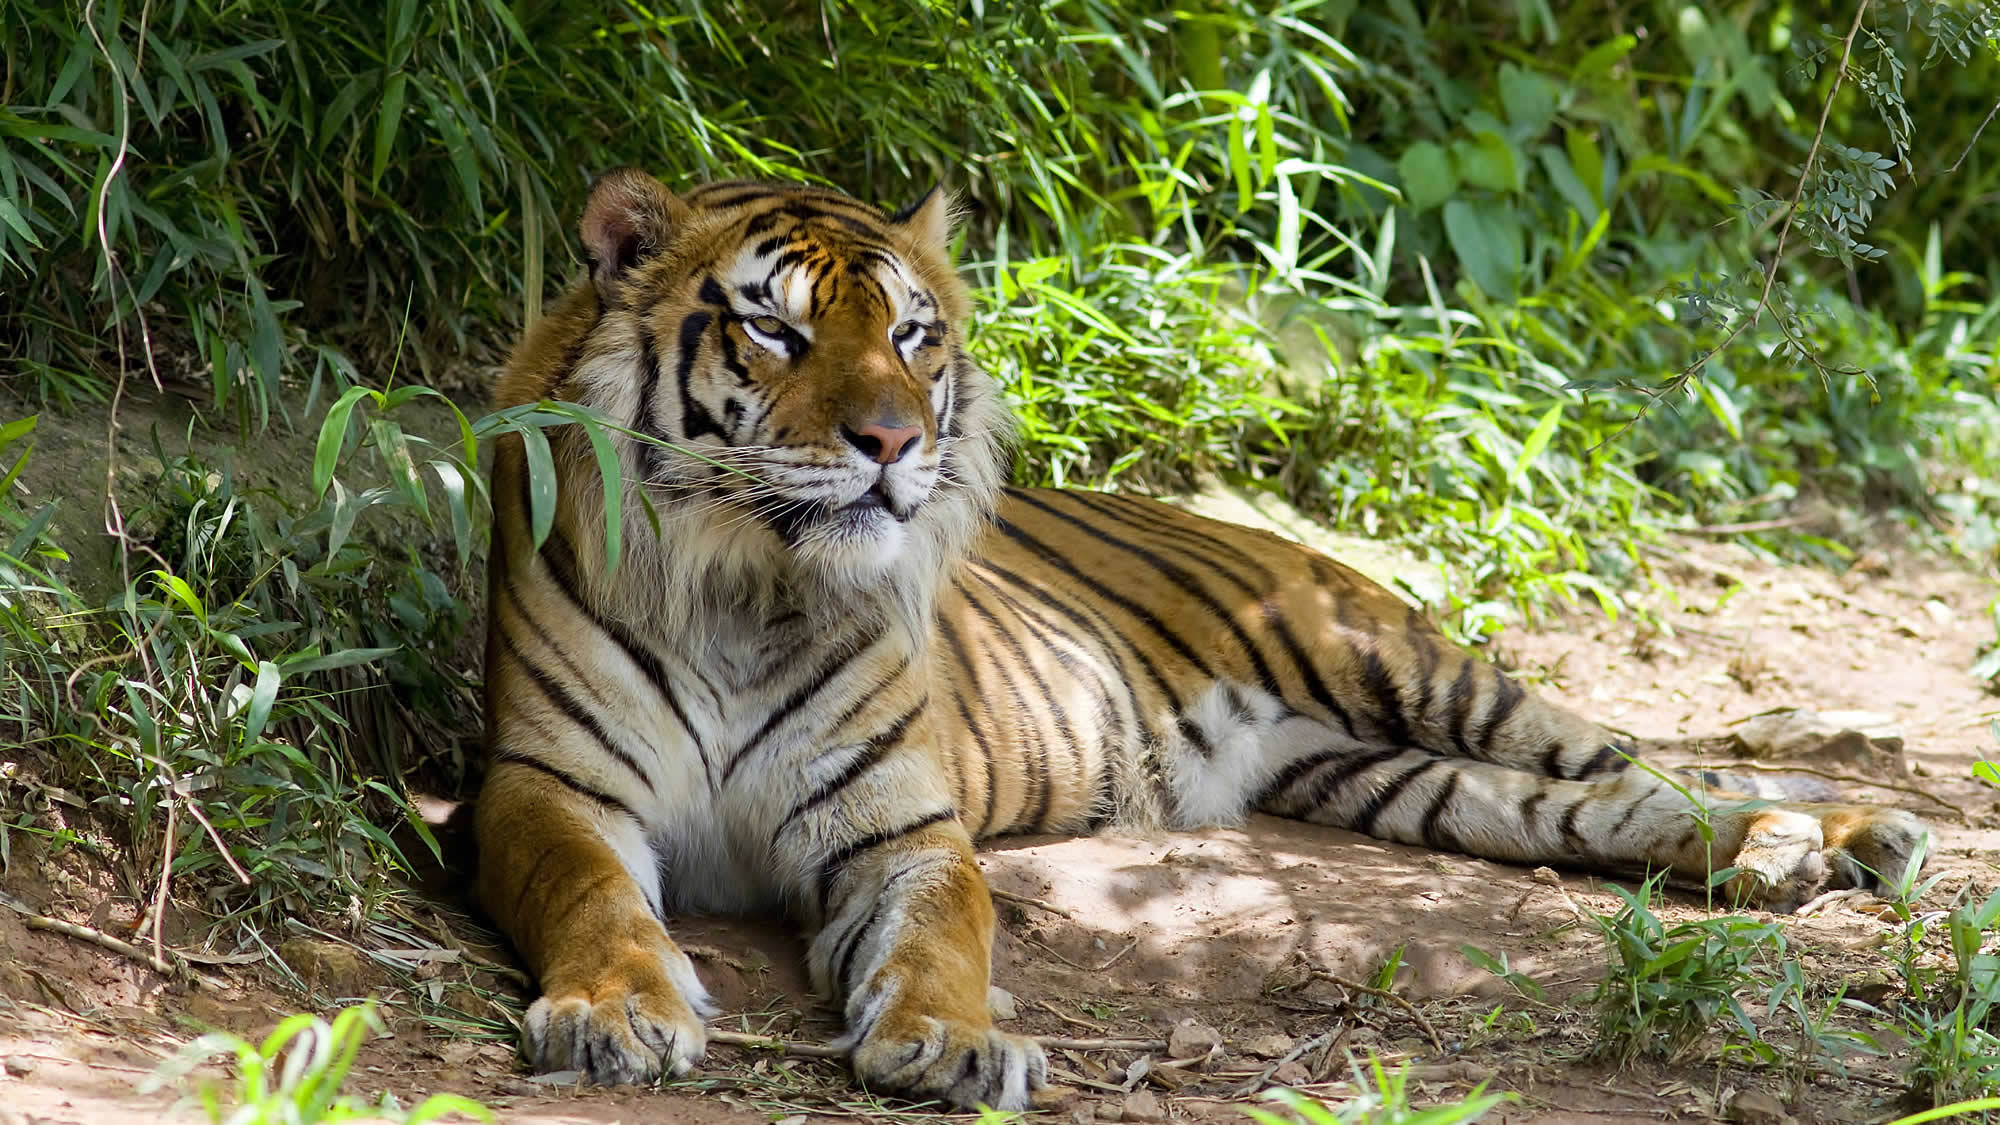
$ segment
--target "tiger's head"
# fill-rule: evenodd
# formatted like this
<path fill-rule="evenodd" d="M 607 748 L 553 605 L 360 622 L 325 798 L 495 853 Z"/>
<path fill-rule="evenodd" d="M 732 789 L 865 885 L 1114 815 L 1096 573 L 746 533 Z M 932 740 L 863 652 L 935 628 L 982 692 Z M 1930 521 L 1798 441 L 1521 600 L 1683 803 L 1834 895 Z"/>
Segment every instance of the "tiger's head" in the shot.
<path fill-rule="evenodd" d="M 736 182 L 709 184 L 677 196 L 642 171 L 623 170 L 606 175 L 594 188 L 579 225 L 592 274 L 548 319 L 566 323 L 538 351 L 564 353 L 548 363 L 542 390 L 595 407 L 650 440 L 623 439 L 627 479 L 644 487 L 662 519 L 662 544 L 686 567 L 746 573 L 786 572 L 843 590 L 866 590 L 909 576 L 932 577 L 964 550 L 993 503 L 1004 469 L 1010 422 L 996 387 L 965 352 L 971 298 L 950 261 L 951 203 L 939 190 L 894 215 L 834 192 L 806 186 Z M 501 399 L 532 401 L 532 389 L 502 387 Z"/>

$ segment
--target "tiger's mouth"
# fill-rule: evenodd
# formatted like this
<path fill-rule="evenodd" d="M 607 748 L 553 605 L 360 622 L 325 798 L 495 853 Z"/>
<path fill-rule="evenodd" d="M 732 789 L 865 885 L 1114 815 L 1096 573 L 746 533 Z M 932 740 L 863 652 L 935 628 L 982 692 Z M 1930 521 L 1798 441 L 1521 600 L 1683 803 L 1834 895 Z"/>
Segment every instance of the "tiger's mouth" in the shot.
<path fill-rule="evenodd" d="M 906 500 L 899 503 L 883 482 L 879 481 L 855 499 L 844 503 L 824 501 L 766 501 L 759 505 L 770 526 L 789 546 L 797 548 L 814 541 L 825 543 L 834 541 L 857 545 L 873 540 L 899 539 L 904 525 L 914 518 L 922 505 L 922 500 Z"/>
<path fill-rule="evenodd" d="M 916 512 L 920 502 L 910 502 L 899 505 L 891 496 L 884 481 L 878 481 L 857 499 L 833 509 L 832 515 L 849 520 L 858 520 L 873 512 L 882 512 L 899 522 L 907 522 Z"/>

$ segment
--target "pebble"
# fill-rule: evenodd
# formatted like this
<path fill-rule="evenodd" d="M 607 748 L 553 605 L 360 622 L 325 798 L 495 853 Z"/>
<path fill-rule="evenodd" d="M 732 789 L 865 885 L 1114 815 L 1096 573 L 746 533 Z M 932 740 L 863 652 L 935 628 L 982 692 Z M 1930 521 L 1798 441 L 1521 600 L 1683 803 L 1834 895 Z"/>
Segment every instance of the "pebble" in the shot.
<path fill-rule="evenodd" d="M 1180 1022 L 1173 1027 L 1169 1038 L 1168 1051 L 1170 1058 L 1181 1059 L 1204 1056 L 1222 1043 L 1221 1033 L 1213 1027 L 1187 1019 Z"/>
<path fill-rule="evenodd" d="M 1242 1047 L 1246 1054 L 1260 1058 L 1280 1058 L 1291 1051 L 1296 1042 L 1292 1037 L 1275 1033 L 1267 1033 L 1250 1038 Z"/>
<path fill-rule="evenodd" d="M 997 986 L 989 986 L 987 999 L 990 1016 L 994 1021 L 1003 1021 L 1015 1019 L 1019 1015 L 1017 999 L 1010 992 Z"/>
<path fill-rule="evenodd" d="M 15 1055 L 0 1059 L 0 1069 L 4 1069 L 5 1073 L 13 1077 L 25 1077 L 33 1073 L 38 1067 L 37 1060 L 24 1056 Z"/>
<path fill-rule="evenodd" d="M 1727 1120 L 1738 1125 L 1797 1125 L 1797 1119 L 1787 1112 L 1783 1103 L 1777 1098 L 1765 1092 L 1753 1089 L 1738 1090 L 1729 1100 L 1725 1114 Z"/>
<path fill-rule="evenodd" d="M 1150 1091 L 1141 1089 L 1126 1095 L 1120 1106 L 1120 1120 L 1126 1122 L 1157 1122 L 1164 1121 L 1166 1117 L 1165 1111 L 1158 1097 Z"/>

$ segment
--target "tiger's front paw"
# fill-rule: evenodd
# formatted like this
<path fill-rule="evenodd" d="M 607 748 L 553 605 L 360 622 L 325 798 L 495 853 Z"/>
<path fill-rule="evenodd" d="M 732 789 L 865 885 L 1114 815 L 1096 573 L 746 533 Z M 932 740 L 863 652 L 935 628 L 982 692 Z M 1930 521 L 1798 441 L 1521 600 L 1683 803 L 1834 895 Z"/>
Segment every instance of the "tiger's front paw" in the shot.
<path fill-rule="evenodd" d="M 889 1017 L 877 1023 L 853 1050 L 852 1065 L 858 1080 L 868 1088 L 902 1093 L 920 1099 L 937 1098 L 964 1109 L 983 1105 L 1002 1110 L 1026 1110 L 1031 1092 L 1047 1084 L 1047 1062 L 1042 1047 L 1031 1039 L 963 1021 L 925 1016 Z"/>
<path fill-rule="evenodd" d="M 702 1019 L 713 1010 L 685 954 L 652 922 L 656 934 L 613 940 L 605 949 L 588 951 L 575 962 L 551 967 L 543 996 L 529 1009 L 524 1024 L 523 1050 L 537 1074 L 575 1070 L 587 1081 L 607 1085 L 642 1083 L 687 1073 L 706 1052 L 706 1032 Z"/>
<path fill-rule="evenodd" d="M 1819 893 L 1826 885 L 1828 872 L 1820 820 L 1806 812 L 1774 807 L 1755 811 L 1739 849 L 1730 865 L 1738 870 L 1725 887 L 1729 898 L 1734 902 L 1761 907 L 1776 913 L 1790 913 Z"/>

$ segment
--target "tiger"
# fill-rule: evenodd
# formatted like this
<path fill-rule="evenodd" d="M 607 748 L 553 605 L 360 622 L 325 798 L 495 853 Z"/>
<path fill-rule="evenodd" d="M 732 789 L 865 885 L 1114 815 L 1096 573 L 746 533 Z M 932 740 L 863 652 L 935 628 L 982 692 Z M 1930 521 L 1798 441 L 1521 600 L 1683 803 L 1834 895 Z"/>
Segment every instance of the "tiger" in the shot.
<path fill-rule="evenodd" d="M 646 172 L 621 168 L 594 183 L 578 223 L 589 270 L 525 333 L 496 384 L 496 408 L 556 400 L 596 412 L 599 430 L 553 427 L 545 460 L 510 433 L 494 455 L 485 698 L 487 770 L 474 808 L 478 898 L 530 970 L 540 992 L 522 1021 L 521 1052 L 533 1067 L 611 1085 L 684 1076 L 704 1055 L 713 1003 L 664 921 L 680 913 L 782 913 L 804 927 L 810 981 L 844 1021 L 838 1045 L 863 1088 L 963 1107 L 1025 1108 L 1050 1072 L 1036 1040 L 996 1028 L 987 1005 L 995 913 L 973 842 L 1010 833 L 1154 832 L 1238 823 L 1255 811 L 1500 861 L 1608 872 L 1650 870 L 1700 882 L 1727 867 L 1730 894 L 1781 911 L 1830 886 L 1881 889 L 1919 853 L 1928 829 L 1907 811 L 1854 804 L 1718 800 L 1639 762 L 1629 739 L 1555 704 L 1451 641 L 1418 610 L 1347 566 L 1293 542 L 1127 494 L 1009 486 L 1016 432 L 1004 392 L 967 351 L 973 297 L 954 264 L 955 203 L 939 188 L 895 213 L 821 186 L 728 180 L 674 192 Z M 609 552 L 600 440 L 617 462 L 622 544 Z"/>

